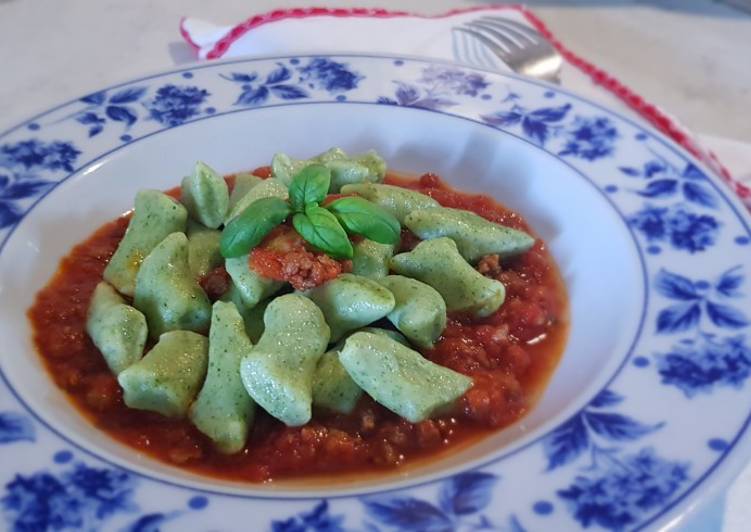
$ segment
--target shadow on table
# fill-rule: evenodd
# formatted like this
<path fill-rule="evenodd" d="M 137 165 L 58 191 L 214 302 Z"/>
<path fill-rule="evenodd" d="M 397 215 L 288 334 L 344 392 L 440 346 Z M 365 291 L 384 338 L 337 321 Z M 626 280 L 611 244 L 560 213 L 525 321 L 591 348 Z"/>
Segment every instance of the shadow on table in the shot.
<path fill-rule="evenodd" d="M 742 12 L 746 13 L 751 11 L 751 0 L 663 0 L 658 2 L 643 0 L 525 0 L 524 4 L 533 9 L 537 7 L 549 7 L 577 9 L 582 7 L 593 8 L 602 8 L 647 7 L 660 10 L 684 13 L 699 16 L 704 16 L 730 18 L 742 16 Z M 485 3 L 497 3 L 497 0 L 481 0 Z"/>

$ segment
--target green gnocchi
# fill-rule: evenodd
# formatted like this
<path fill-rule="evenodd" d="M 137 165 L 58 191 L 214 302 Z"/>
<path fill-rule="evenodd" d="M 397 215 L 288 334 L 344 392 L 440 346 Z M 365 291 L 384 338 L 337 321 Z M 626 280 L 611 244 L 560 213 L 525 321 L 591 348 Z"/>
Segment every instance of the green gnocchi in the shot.
<path fill-rule="evenodd" d="M 497 310 L 505 300 L 505 287 L 501 282 L 485 277 L 472 267 L 460 254 L 455 241 L 444 237 L 420 242 L 412 251 L 394 256 L 391 260 L 391 268 L 401 275 L 414 278 L 434 288 L 443 298 L 449 311 L 464 312 L 480 317 L 488 316 Z"/>
<path fill-rule="evenodd" d="M 308 424 L 319 408 L 323 416 L 345 416 L 372 407 L 365 396 L 413 424 L 453 412 L 459 398 L 482 382 L 426 359 L 418 349 L 432 359 L 444 348 L 448 313 L 461 313 L 455 320 L 489 317 L 503 305 L 507 293 L 502 282 L 482 275 L 471 265 L 492 254 L 502 260 L 531 250 L 536 239 L 526 233 L 488 221 L 471 211 L 444 207 L 431 196 L 407 188 L 384 183 L 386 162 L 374 151 L 352 157 L 337 147 L 309 159 L 297 160 L 278 152 L 271 162 L 272 177 L 265 179 L 246 173 L 235 174 L 231 193 L 226 180 L 201 161 L 182 182 L 180 200 L 150 189 L 137 193 L 132 219 L 91 298 L 85 329 L 119 383 L 126 406 L 175 418 L 186 418 L 224 454 L 236 454 L 248 448 L 249 435 L 269 420 L 256 423 L 258 408 L 290 428 Z M 390 219 L 388 239 L 358 228 L 354 220 Z M 273 219 L 254 202 L 267 198 L 284 214 L 263 227 L 245 221 Z M 232 221 L 244 234 L 240 244 L 223 254 L 222 236 L 232 240 L 227 224 Z M 337 255 L 336 249 L 350 245 L 352 253 Z M 294 275 L 301 276 L 311 284 L 295 284 Z M 280 254 L 278 271 L 273 269 L 275 253 Z M 149 337 L 156 344 L 143 355 Z M 300 256 L 285 262 L 292 249 Z M 327 247 L 334 235 L 342 241 Z M 281 223 L 287 227 L 270 232 Z"/>

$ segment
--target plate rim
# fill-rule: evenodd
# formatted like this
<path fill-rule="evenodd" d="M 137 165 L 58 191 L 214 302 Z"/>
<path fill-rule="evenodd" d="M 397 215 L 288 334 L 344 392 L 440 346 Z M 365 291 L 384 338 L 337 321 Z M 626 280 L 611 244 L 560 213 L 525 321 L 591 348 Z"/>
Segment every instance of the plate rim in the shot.
<path fill-rule="evenodd" d="M 666 148 L 686 160 L 690 161 L 711 178 L 707 181 L 731 208 L 736 217 L 751 234 L 751 217 L 737 196 L 717 174 L 691 153 L 648 123 L 640 123 L 630 117 L 568 89 L 515 74 L 473 67 L 445 60 L 417 56 L 385 54 L 366 54 L 346 52 L 327 52 L 315 54 L 289 54 L 229 59 L 219 61 L 186 63 L 177 68 L 160 70 L 148 75 L 129 79 L 98 89 L 109 90 L 128 85 L 190 70 L 213 68 L 222 65 L 280 59 L 325 57 L 404 60 L 458 67 L 465 70 L 485 73 L 495 77 L 515 79 L 523 83 L 545 87 L 573 98 L 615 117 L 641 131 L 645 131 Z M 751 447 L 751 440 L 748 436 L 748 427 L 751 422 L 751 413 L 728 446 L 692 484 L 651 518 L 641 523 L 640 528 L 658 523 L 678 522 L 694 512 L 707 498 L 707 493 L 717 491 L 719 486 L 737 474 L 729 467 L 741 460 L 740 454 L 731 452 L 746 440 L 744 447 Z M 90 455 L 105 462 L 110 461 L 70 440 L 48 424 L 20 398 L 0 367 L 0 377 L 18 401 L 41 423 L 60 437 Z M 102 158 L 131 144 L 127 143 L 101 154 L 71 171 L 45 194 L 36 199 L 25 213 L 24 217 L 58 185 Z M 0 139 L 46 115 L 78 101 L 76 98 L 44 110 L 0 132 Z M 511 135 L 538 148 L 543 152 L 554 157 L 593 184 L 589 177 L 560 157 L 547 151 L 524 138 L 508 131 L 498 131 L 503 134 Z M 236 495 L 224 492 L 216 492 L 146 476 L 150 480 L 196 491 L 231 497 Z M 603 385 L 604 390 L 623 369 L 641 333 L 642 324 L 625 358 Z M 392 489 L 378 490 L 372 494 L 398 490 L 406 490 L 441 480 L 446 477 L 440 474 L 434 478 Z M 548 432 L 507 454 L 476 464 L 473 468 L 484 467 L 539 441 Z M 188 121 L 177 126 L 166 127 L 142 136 L 138 140 L 201 120 L 224 115 L 228 112 Z M 282 103 L 277 106 L 345 103 L 358 104 L 354 101 L 333 102 L 316 102 Z M 470 121 L 493 128 L 477 120 L 436 110 L 419 109 Z M 18 221 L 4 237 L 0 245 L 1 253 L 22 220 Z M 271 494 L 267 497 L 238 495 L 245 498 L 280 500 Z M 326 498 L 356 498 L 356 492 Z M 117 464 L 111 464 L 140 476 L 146 475 Z M 644 266 L 641 247 L 637 244 L 642 270 Z M 298 499 L 303 500 L 321 499 L 312 494 Z M 700 486 L 705 492 L 699 495 L 693 492 Z M 363 104 L 378 105 L 374 102 L 358 102 Z M 288 500 L 298 500 L 297 498 L 284 497 Z M 268 104 L 264 109 L 276 107 Z M 623 218 L 619 210 L 615 209 L 619 216 Z M 681 507 L 685 512 L 677 514 Z M 629 231 L 635 241 L 636 235 Z M 603 194 L 608 203 L 613 203 Z"/>

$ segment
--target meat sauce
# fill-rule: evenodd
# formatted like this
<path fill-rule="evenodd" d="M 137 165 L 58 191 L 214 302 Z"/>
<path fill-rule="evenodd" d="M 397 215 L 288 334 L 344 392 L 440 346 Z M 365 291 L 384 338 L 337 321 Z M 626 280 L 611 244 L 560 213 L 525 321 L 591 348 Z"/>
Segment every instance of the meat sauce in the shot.
<path fill-rule="evenodd" d="M 502 261 L 493 256 L 482 258 L 477 270 L 504 283 L 507 292 L 506 301 L 496 313 L 482 320 L 451 314 L 444 333 L 433 349 L 422 352 L 428 359 L 472 377 L 475 383 L 446 417 L 414 424 L 406 421 L 364 396 L 353 413 L 344 415 L 315 410 L 312 421 L 303 427 L 288 427 L 259 410 L 244 451 L 228 456 L 214 450 L 210 441 L 185 419 L 174 419 L 125 407 L 119 385 L 85 331 L 86 314 L 91 295 L 128 225 L 127 215 L 104 225 L 63 259 L 51 282 L 41 290 L 28 314 L 33 325 L 35 344 L 55 384 L 66 392 L 72 403 L 97 427 L 115 439 L 164 462 L 208 476 L 250 483 L 334 474 L 386 472 L 405 465 L 419 463 L 465 445 L 515 422 L 529 411 L 558 362 L 565 343 L 568 325 L 566 292 L 556 266 L 544 243 L 538 238 L 533 248 L 521 256 Z M 467 194 L 449 188 L 435 175 L 427 174 L 416 180 L 390 175 L 385 182 L 421 191 L 446 206 L 469 210 L 495 222 L 530 232 L 522 217 L 484 196 Z M 279 256 L 261 253 L 256 259 L 258 267 L 281 271 Z M 203 285 L 221 294 L 224 272 L 217 272 Z M 409 250 L 419 241 L 405 229 L 400 247 Z M 315 270 L 326 278 L 335 267 L 323 260 L 323 268 Z M 268 178 L 265 167 L 255 173 Z"/>

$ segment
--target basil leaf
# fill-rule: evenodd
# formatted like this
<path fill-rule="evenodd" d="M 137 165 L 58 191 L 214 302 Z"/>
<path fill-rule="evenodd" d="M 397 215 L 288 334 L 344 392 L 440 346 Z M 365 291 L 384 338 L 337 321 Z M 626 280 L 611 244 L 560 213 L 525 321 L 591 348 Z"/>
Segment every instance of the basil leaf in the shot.
<path fill-rule="evenodd" d="M 325 209 L 315 205 L 308 205 L 303 213 L 295 214 L 293 218 L 293 226 L 305 240 L 318 249 L 335 258 L 344 259 L 351 259 L 353 255 L 353 248 L 348 236 L 335 217 Z"/>
<path fill-rule="evenodd" d="M 246 254 L 252 249 L 257 246 L 270 231 L 285 220 L 290 214 L 289 204 L 278 197 L 268 197 L 255 200 L 237 216 L 231 220 L 223 230 L 220 242 L 220 252 L 224 258 L 234 258 Z"/>
<path fill-rule="evenodd" d="M 384 244 L 397 244 L 400 239 L 401 227 L 399 221 L 391 214 L 374 203 L 359 197 L 346 197 L 334 201 L 327 207 L 350 233 L 356 233 L 376 242 Z"/>
<path fill-rule="evenodd" d="M 331 179 L 331 171 L 323 165 L 317 164 L 313 164 L 307 166 L 295 175 L 290 185 L 289 190 L 290 203 L 295 212 L 303 212 L 307 204 L 318 203 L 324 200 L 329 190 Z"/>

